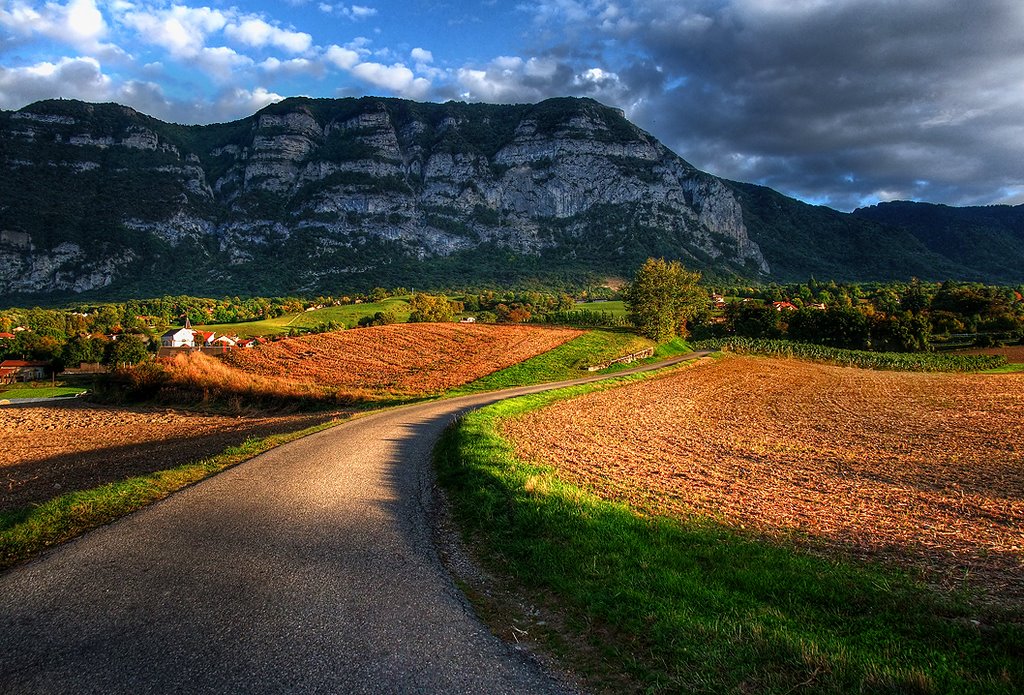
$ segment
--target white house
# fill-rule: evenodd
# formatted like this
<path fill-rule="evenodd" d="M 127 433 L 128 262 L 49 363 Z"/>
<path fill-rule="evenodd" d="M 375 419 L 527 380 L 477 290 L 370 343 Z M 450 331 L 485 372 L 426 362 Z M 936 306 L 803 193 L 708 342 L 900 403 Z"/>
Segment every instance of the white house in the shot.
<path fill-rule="evenodd" d="M 186 317 L 185 326 L 179 329 L 173 329 L 169 330 L 161 336 L 161 346 L 175 348 L 184 347 L 195 348 L 195 333 L 192 329 L 188 317 Z"/>

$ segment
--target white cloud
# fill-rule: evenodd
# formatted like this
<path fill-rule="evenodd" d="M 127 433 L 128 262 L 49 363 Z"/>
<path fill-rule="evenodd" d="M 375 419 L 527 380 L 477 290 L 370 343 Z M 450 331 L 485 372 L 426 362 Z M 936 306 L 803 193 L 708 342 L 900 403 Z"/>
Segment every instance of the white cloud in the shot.
<path fill-rule="evenodd" d="M 270 91 L 263 87 L 257 87 L 251 91 L 240 88 L 235 88 L 222 93 L 208 110 L 221 118 L 237 118 L 249 115 L 270 104 L 283 100 L 285 97 Z"/>
<path fill-rule="evenodd" d="M 338 67 L 344 70 L 349 70 L 360 61 L 360 54 L 354 49 L 333 45 L 328 48 L 325 55 L 326 59 Z"/>
<path fill-rule="evenodd" d="M 418 47 L 416 47 L 411 50 L 410 55 L 411 58 L 418 63 L 428 64 L 433 62 L 434 59 L 431 51 Z"/>
<path fill-rule="evenodd" d="M 324 66 L 321 62 L 312 60 L 305 58 L 296 58 L 283 61 L 274 57 L 270 57 L 257 64 L 260 69 L 267 73 L 275 76 L 280 75 L 306 75 L 321 76 L 324 72 Z"/>
<path fill-rule="evenodd" d="M 142 41 L 164 48 L 177 58 L 193 58 L 199 55 L 206 47 L 208 35 L 223 29 L 228 23 L 228 18 L 220 11 L 208 7 L 192 8 L 180 5 L 175 5 L 168 9 L 155 11 L 130 11 L 121 16 L 121 20 L 126 26 L 135 29 Z"/>
<path fill-rule="evenodd" d="M 224 30 L 225 35 L 237 42 L 253 47 L 260 48 L 270 45 L 274 46 L 293 54 L 308 51 L 312 44 L 312 37 L 308 33 L 285 30 L 270 24 L 259 18 L 250 16 L 235 24 L 228 24 Z"/>
<path fill-rule="evenodd" d="M 50 1 L 38 9 L 34 5 L 22 0 L 17 0 L 0 8 L 0 26 L 6 27 L 15 36 L 29 38 L 39 35 L 71 46 L 84 53 L 111 57 L 125 54 L 123 50 L 113 44 L 101 41 L 109 34 L 109 27 L 94 0 L 70 0 L 65 5 Z"/>
<path fill-rule="evenodd" d="M 236 70 L 252 66 L 255 62 L 247 56 L 240 54 L 228 47 L 221 46 L 203 48 L 192 60 L 196 66 L 208 74 L 226 82 L 234 76 Z"/>
<path fill-rule="evenodd" d="M 356 5 L 334 4 L 322 2 L 317 6 L 322 13 L 344 17 L 350 20 L 355 21 L 363 20 L 376 15 L 378 11 L 374 8 L 366 6 Z"/>
<path fill-rule="evenodd" d="M 165 98 L 159 86 L 151 82 L 132 80 L 120 84 L 104 73 L 99 62 L 93 57 L 63 57 L 54 62 L 45 61 L 28 66 L 16 68 L 0 67 L 0 108 L 16 109 L 36 101 L 57 96 L 93 102 L 116 102 L 126 104 L 145 112 L 160 117 L 169 117 L 172 112 L 171 104 Z"/>
<path fill-rule="evenodd" d="M 413 71 L 403 64 L 397 63 L 389 66 L 373 62 L 365 62 L 354 65 L 350 70 L 351 74 L 363 81 L 373 85 L 408 98 L 423 98 L 429 90 L 431 85 L 428 79 L 415 77 Z"/>

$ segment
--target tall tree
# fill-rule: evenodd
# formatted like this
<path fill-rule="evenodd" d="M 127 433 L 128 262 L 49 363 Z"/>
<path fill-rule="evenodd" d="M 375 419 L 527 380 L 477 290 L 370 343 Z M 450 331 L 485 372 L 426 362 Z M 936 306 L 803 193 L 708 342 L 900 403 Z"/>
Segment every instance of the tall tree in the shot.
<path fill-rule="evenodd" d="M 667 262 L 663 259 L 649 258 L 637 271 L 632 281 L 623 293 L 630 319 L 643 335 L 657 341 L 664 341 L 676 335 L 685 334 L 686 325 L 708 302 L 707 292 L 699 285 L 700 274 L 686 270 L 678 261 Z"/>

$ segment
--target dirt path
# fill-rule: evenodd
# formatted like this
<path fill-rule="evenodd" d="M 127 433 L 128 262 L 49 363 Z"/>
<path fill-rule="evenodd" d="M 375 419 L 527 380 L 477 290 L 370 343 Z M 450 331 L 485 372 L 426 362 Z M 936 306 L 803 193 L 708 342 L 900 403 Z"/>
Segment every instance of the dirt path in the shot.
<path fill-rule="evenodd" d="M 565 692 L 567 687 L 553 679 L 524 654 L 494 637 L 475 615 L 441 563 L 431 538 L 431 451 L 441 431 L 460 413 L 507 397 L 555 388 L 543 385 L 405 407 L 373 414 L 275 449 L 111 525 L 96 530 L 0 577 L 0 692 L 120 692 L 257 693 L 282 692 L 462 693 Z"/>

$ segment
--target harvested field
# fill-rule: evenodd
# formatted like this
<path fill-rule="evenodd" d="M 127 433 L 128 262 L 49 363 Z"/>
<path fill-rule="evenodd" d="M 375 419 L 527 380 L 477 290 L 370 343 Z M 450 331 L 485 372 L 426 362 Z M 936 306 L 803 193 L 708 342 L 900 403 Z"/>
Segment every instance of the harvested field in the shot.
<path fill-rule="evenodd" d="M 514 325 L 437 324 L 399 324 L 314 335 L 281 341 L 252 350 L 236 350 L 226 358 L 229 364 L 251 373 L 269 376 L 285 376 L 290 379 L 341 388 L 353 392 L 380 392 L 401 395 L 418 395 L 436 393 L 461 385 L 554 348 L 582 334 L 577 330 Z"/>
<path fill-rule="evenodd" d="M 1015 364 L 1020 364 L 1024 363 L 1024 345 L 1011 346 L 988 348 L 977 348 L 958 351 L 964 354 L 987 355 L 1001 355 L 1006 357 L 1008 362 Z"/>
<path fill-rule="evenodd" d="M 332 419 L 332 414 L 296 415 L 269 417 L 236 417 L 202 414 L 151 407 L 106 407 L 75 401 L 64 401 L 43 406 L 17 405 L 0 407 L 0 512 L 44 501 L 66 492 L 84 489 L 183 464 L 216 454 L 249 438 L 297 430 Z"/>
<path fill-rule="evenodd" d="M 733 357 L 701 364 L 665 377 L 574 398 L 506 423 L 503 428 L 521 457 L 555 467 L 563 479 L 653 513 L 675 515 L 703 514 L 769 536 L 791 539 L 815 549 L 889 561 L 920 571 L 927 581 L 945 588 L 964 586 L 982 591 L 993 603 L 1024 605 L 1024 374 L 968 375 L 884 372 L 777 359 Z"/>

